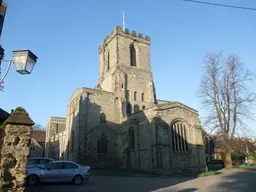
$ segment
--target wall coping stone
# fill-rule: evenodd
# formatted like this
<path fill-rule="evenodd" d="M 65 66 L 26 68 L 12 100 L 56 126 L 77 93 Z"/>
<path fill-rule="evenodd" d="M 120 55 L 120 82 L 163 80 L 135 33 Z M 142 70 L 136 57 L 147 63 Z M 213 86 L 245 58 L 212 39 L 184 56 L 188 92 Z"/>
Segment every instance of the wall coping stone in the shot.
<path fill-rule="evenodd" d="M 5 126 L 7 124 L 16 125 L 20 125 L 33 126 L 35 124 L 29 116 L 29 115 L 24 108 L 19 107 L 17 108 L 12 112 L 10 117 L 4 122 Z"/>

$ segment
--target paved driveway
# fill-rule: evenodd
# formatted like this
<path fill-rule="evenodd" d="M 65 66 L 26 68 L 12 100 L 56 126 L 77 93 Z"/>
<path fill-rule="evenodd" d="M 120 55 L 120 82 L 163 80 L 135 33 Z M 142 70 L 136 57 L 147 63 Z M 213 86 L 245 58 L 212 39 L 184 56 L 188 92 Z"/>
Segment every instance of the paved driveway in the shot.
<path fill-rule="evenodd" d="M 148 192 L 191 192 L 195 191 L 202 192 L 224 192 L 228 191 L 243 192 L 256 192 L 256 171 L 251 171 L 233 170 L 231 171 L 225 171 L 225 173 L 221 175 L 210 176 L 194 179 L 190 177 L 157 178 L 151 177 L 122 177 L 100 176 L 92 176 L 89 182 L 79 186 L 75 186 L 70 184 L 48 184 L 40 185 L 27 189 L 27 192 L 33 192 L 31 191 L 42 192 L 55 192 L 59 191 L 66 192 L 74 192 L 78 191 L 89 192 Z"/>

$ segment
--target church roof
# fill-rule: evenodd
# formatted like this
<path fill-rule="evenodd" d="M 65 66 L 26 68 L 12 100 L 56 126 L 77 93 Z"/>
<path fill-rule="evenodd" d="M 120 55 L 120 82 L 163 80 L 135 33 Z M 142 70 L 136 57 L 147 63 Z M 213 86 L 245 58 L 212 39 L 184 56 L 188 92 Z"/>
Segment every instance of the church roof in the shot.
<path fill-rule="evenodd" d="M 183 107 L 195 113 L 198 113 L 198 111 L 182 103 L 175 101 L 168 101 L 170 102 L 160 103 L 162 104 L 157 104 L 158 110 L 164 110 L 170 108 L 176 107 L 177 106 Z"/>
<path fill-rule="evenodd" d="M 92 93 L 104 93 L 112 95 L 114 95 L 114 93 L 112 92 L 110 92 L 102 90 L 90 88 L 82 87 L 83 88 L 79 88 L 75 89 L 70 99 L 68 104 L 70 104 L 70 101 L 71 103 L 74 99 L 75 98 L 79 96 L 83 93 L 89 92 Z"/>

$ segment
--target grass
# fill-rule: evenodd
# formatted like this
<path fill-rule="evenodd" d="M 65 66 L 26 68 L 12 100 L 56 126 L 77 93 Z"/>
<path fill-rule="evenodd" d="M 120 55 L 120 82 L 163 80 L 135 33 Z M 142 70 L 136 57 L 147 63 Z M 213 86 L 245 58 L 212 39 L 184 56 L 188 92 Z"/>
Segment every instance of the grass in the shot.
<path fill-rule="evenodd" d="M 247 169 L 256 170 L 256 165 L 239 165 L 235 167 L 223 168 L 226 170 L 239 169 Z"/>
<path fill-rule="evenodd" d="M 209 176 L 222 174 L 224 172 L 218 171 L 209 171 L 207 172 L 206 172 L 199 174 L 198 178 L 199 177 Z"/>
<path fill-rule="evenodd" d="M 243 169 L 256 170 L 256 165 L 241 165 L 236 168 L 240 169 Z"/>

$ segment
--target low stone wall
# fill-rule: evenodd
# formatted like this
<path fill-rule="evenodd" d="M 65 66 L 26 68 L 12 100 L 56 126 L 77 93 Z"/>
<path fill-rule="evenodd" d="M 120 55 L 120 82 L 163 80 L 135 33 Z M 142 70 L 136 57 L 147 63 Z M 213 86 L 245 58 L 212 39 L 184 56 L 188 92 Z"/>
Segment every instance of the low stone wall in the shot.
<path fill-rule="evenodd" d="M 63 159 L 64 159 L 65 147 L 65 131 L 58 133 L 50 137 L 46 144 L 46 150 L 47 152 L 46 156 L 52 158 L 56 160 Z"/>

